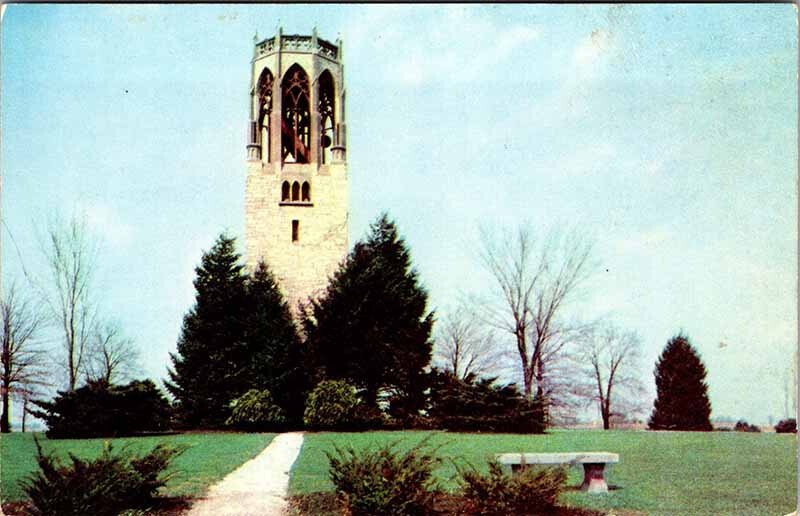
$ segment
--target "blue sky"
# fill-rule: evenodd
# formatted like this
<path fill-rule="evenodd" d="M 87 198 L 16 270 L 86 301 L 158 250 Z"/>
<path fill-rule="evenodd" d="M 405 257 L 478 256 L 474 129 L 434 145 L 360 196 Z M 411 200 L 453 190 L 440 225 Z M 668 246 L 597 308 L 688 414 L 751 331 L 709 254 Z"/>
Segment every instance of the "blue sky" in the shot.
<path fill-rule="evenodd" d="M 193 302 L 193 268 L 221 230 L 242 236 L 249 70 L 254 32 L 270 37 L 281 24 L 285 33 L 309 33 L 314 25 L 323 39 L 344 39 L 347 97 L 351 243 L 383 209 L 389 211 L 406 237 L 433 307 L 443 316 L 460 296 L 483 291 L 488 283 L 476 259 L 478 226 L 513 227 L 526 221 L 540 233 L 553 226 L 579 225 L 596 240 L 596 256 L 602 265 L 574 313 L 586 317 L 604 315 L 643 336 L 643 381 L 652 385 L 652 365 L 669 337 L 683 328 L 707 364 L 713 413 L 762 422 L 783 416 L 783 383 L 797 339 L 797 44 L 795 7 L 786 5 L 630 5 L 626 6 L 520 5 L 318 5 L 10 5 L 4 13 L 2 36 L 2 129 L 3 214 L 10 232 L 3 231 L 3 278 L 6 283 L 22 276 L 22 262 L 31 275 L 43 274 L 35 230 L 49 214 L 82 211 L 102 245 L 96 292 L 104 313 L 118 319 L 142 351 L 143 374 L 162 379 L 185 312 Z"/>

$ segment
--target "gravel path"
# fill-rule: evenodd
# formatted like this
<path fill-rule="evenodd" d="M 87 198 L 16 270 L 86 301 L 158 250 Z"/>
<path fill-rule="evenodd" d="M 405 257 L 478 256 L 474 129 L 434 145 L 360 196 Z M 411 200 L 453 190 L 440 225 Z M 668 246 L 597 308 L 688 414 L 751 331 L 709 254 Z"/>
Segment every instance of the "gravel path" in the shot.
<path fill-rule="evenodd" d="M 209 489 L 208 497 L 198 500 L 185 516 L 281 516 L 288 506 L 284 497 L 287 491 L 291 466 L 297 458 L 303 442 L 303 434 L 299 432 L 291 432 L 278 435 L 262 452 L 253 459 L 245 463 Z"/>

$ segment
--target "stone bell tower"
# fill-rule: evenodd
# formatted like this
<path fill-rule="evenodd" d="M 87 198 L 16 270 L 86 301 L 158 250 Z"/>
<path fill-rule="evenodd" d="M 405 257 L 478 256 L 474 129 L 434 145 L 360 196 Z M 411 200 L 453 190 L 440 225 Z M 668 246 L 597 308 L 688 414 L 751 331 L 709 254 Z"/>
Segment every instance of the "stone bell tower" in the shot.
<path fill-rule="evenodd" d="M 251 71 L 250 118 L 247 152 L 247 172 L 245 206 L 246 256 L 247 268 L 252 271 L 260 260 L 264 260 L 274 273 L 291 307 L 323 292 L 331 276 L 348 251 L 348 188 L 346 162 L 345 97 L 341 40 L 334 44 L 317 37 L 315 28 L 311 35 L 285 35 L 280 28 L 275 36 L 261 41 L 256 37 Z"/>

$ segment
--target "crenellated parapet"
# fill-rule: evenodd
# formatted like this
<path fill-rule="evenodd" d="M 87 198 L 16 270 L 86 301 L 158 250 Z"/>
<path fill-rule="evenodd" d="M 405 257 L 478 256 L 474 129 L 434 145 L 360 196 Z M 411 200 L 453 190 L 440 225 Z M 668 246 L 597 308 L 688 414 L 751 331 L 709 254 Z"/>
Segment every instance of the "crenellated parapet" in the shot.
<path fill-rule="evenodd" d="M 335 61 L 340 60 L 339 50 L 339 46 L 320 38 L 316 38 L 312 35 L 281 35 L 270 38 L 268 38 L 256 44 L 255 53 L 256 57 L 266 56 L 279 51 L 287 52 L 306 53 L 312 53 L 321 55 Z"/>

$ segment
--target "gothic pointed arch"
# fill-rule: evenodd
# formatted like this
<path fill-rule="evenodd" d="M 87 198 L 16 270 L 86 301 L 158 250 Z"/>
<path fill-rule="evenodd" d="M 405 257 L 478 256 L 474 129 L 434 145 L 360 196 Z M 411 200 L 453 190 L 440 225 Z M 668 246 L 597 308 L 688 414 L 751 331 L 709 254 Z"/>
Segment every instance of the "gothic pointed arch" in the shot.
<path fill-rule="evenodd" d="M 257 117 L 259 136 L 262 152 L 262 160 L 269 162 L 271 157 L 270 140 L 270 116 L 273 104 L 272 100 L 274 80 L 274 76 L 268 68 L 264 68 L 259 77 L 256 88 L 256 92 L 258 107 L 258 117 Z"/>
<path fill-rule="evenodd" d="M 335 85 L 334 80 L 330 72 L 326 68 L 319 77 L 318 84 L 318 107 L 320 126 L 320 137 L 321 159 L 322 163 L 330 163 L 331 159 L 331 149 L 335 143 Z"/>
<path fill-rule="evenodd" d="M 300 201 L 300 186 L 299 182 L 295 181 L 292 185 L 292 191 L 291 200 L 294 202 Z"/>
<path fill-rule="evenodd" d="M 281 200 L 282 202 L 286 202 L 290 201 L 290 185 L 288 181 L 284 181 L 282 185 Z"/>
<path fill-rule="evenodd" d="M 282 157 L 285 162 L 309 163 L 309 154 L 311 123 L 309 85 L 308 75 L 300 65 L 295 63 L 286 71 L 281 85 L 282 101 L 281 131 L 282 135 Z"/>
<path fill-rule="evenodd" d="M 301 200 L 304 202 L 309 202 L 311 201 L 310 190 L 310 186 L 309 182 L 305 181 L 302 185 L 301 192 Z"/>

